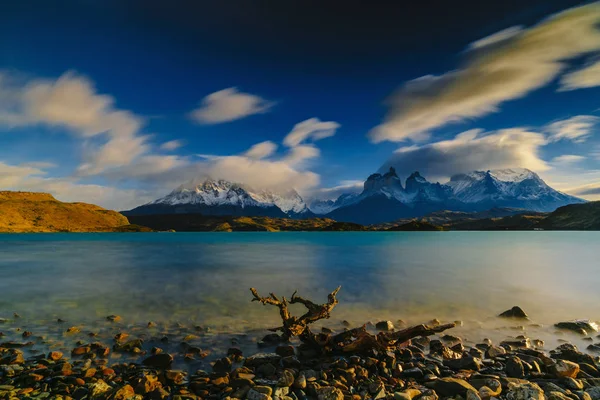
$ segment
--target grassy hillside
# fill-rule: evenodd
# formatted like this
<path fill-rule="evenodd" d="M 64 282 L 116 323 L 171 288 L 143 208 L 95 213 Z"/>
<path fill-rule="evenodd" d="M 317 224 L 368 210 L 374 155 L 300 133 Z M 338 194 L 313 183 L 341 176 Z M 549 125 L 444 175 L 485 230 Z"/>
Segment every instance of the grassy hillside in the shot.
<path fill-rule="evenodd" d="M 129 221 L 120 213 L 104 209 L 98 206 L 84 203 L 66 203 L 56 200 L 52 195 L 45 193 L 22 192 L 0 191 L 0 232 L 77 232 L 114 231 L 128 225 Z"/>
<path fill-rule="evenodd" d="M 547 218 L 540 222 L 540 227 L 544 229 L 559 230 L 600 230 L 600 201 L 596 201 L 583 204 L 574 204 L 561 207 L 549 215 Z"/>
<path fill-rule="evenodd" d="M 407 223 L 392 227 L 386 230 L 391 231 L 441 231 L 445 230 L 444 227 L 433 224 L 424 220 L 414 220 Z"/>
<path fill-rule="evenodd" d="M 366 230 L 365 226 L 349 223 L 342 223 L 326 218 L 315 218 L 299 220 L 285 218 L 255 217 L 213 216 L 204 216 L 200 214 L 164 214 L 158 215 L 128 216 L 131 223 L 149 227 L 155 230 L 164 231 L 170 230 L 181 231 L 219 231 L 223 232 L 240 231 L 267 231 L 271 232 L 284 231 L 357 231 Z"/>

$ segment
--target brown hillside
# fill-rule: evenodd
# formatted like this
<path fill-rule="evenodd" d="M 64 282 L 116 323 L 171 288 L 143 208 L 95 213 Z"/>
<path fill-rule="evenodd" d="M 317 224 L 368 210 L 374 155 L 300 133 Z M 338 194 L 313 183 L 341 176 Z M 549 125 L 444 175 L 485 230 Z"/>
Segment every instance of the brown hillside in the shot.
<path fill-rule="evenodd" d="M 126 217 L 117 212 L 108 210 L 95 205 L 83 203 L 66 203 L 56 200 L 52 195 L 45 193 L 0 191 L 0 232 L 79 232 L 112 231 L 129 223 Z"/>

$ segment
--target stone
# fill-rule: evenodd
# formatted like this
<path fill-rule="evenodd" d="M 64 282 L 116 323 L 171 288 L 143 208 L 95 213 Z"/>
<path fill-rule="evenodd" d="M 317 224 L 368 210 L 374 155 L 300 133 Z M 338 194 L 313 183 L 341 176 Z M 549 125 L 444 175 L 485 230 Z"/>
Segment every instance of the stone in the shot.
<path fill-rule="evenodd" d="M 524 378 L 525 374 L 524 370 L 524 366 L 522 362 L 517 356 L 512 356 L 507 359 L 505 369 L 508 377 L 517 378 Z"/>
<path fill-rule="evenodd" d="M 462 379 L 454 378 L 446 377 L 448 378 L 441 378 L 427 385 L 429 387 L 433 388 L 435 392 L 443 397 L 454 397 L 459 395 L 464 398 L 466 398 L 467 392 L 470 390 L 476 392 L 478 391 L 466 381 Z"/>
<path fill-rule="evenodd" d="M 522 319 L 528 319 L 528 315 L 525 313 L 523 309 L 518 306 L 514 306 L 514 307 L 499 314 L 499 317 L 505 318 Z"/>
<path fill-rule="evenodd" d="M 379 321 L 381 322 L 377 322 L 375 326 L 376 329 L 382 331 L 390 331 L 394 330 L 394 326 L 392 322 L 390 321 Z"/>
<path fill-rule="evenodd" d="M 99 396 L 112 389 L 112 387 L 106 383 L 106 382 L 101 379 L 100 379 L 95 382 L 90 384 L 89 384 L 88 388 L 90 396 L 92 397 Z"/>
<path fill-rule="evenodd" d="M 145 359 L 144 359 L 142 363 L 147 366 L 160 369 L 168 369 L 172 366 L 173 358 L 170 354 L 162 353 L 158 354 L 152 355 Z"/>
<path fill-rule="evenodd" d="M 481 400 L 481 397 L 480 397 L 478 392 L 474 390 L 468 390 L 466 396 L 466 400 Z"/>
<path fill-rule="evenodd" d="M 278 355 L 282 357 L 294 356 L 295 355 L 295 351 L 293 346 L 289 345 L 280 345 L 276 347 L 275 353 Z"/>
<path fill-rule="evenodd" d="M 524 383 L 508 383 L 508 390 L 506 396 L 507 400 L 545 400 L 545 396 L 543 391 L 537 384 L 530 382 Z"/>
<path fill-rule="evenodd" d="M 244 366 L 251 368 L 255 368 L 261 365 L 269 363 L 277 365 L 281 361 L 281 356 L 275 353 L 259 353 L 246 358 L 244 362 Z"/>
<path fill-rule="evenodd" d="M 591 397 L 592 400 L 600 400 L 600 386 L 593 386 L 595 387 L 588 388 L 584 391 Z"/>
<path fill-rule="evenodd" d="M 318 400 L 344 400 L 344 396 L 341 390 L 337 388 L 329 386 L 325 386 L 318 389 L 317 390 L 317 396 Z"/>
<path fill-rule="evenodd" d="M 48 359 L 55 361 L 56 361 L 60 360 L 63 356 L 63 353 L 59 351 L 53 351 L 48 354 Z"/>
<path fill-rule="evenodd" d="M 270 400 L 271 396 L 267 394 L 263 393 L 252 388 L 247 392 L 246 399 L 251 400 Z"/>
<path fill-rule="evenodd" d="M 444 365 L 454 370 L 470 370 L 479 371 L 482 365 L 481 360 L 477 358 L 470 355 L 466 355 L 459 359 L 444 360 Z"/>
<path fill-rule="evenodd" d="M 580 371 L 579 365 L 573 362 L 565 360 L 557 360 L 556 364 L 552 368 L 554 372 L 557 377 L 568 377 L 575 378 Z"/>
<path fill-rule="evenodd" d="M 492 345 L 486 350 L 486 355 L 488 358 L 492 358 L 492 359 L 506 354 L 506 350 L 502 347 L 500 346 Z"/>
<path fill-rule="evenodd" d="M 579 334 L 586 335 L 592 332 L 598 332 L 598 325 L 592 321 L 586 320 L 575 320 L 573 321 L 569 321 L 556 323 L 555 327 L 560 329 L 572 331 Z"/>
<path fill-rule="evenodd" d="M 116 400 L 128 400 L 132 399 L 135 395 L 135 392 L 132 386 L 128 385 L 123 386 L 123 387 L 116 389 L 111 398 L 111 399 Z"/>
<path fill-rule="evenodd" d="M 298 389 L 305 389 L 307 384 L 306 377 L 302 374 L 300 374 L 295 380 L 293 386 Z"/>
<path fill-rule="evenodd" d="M 281 375 L 277 383 L 278 386 L 283 387 L 290 387 L 294 383 L 295 379 L 294 375 L 288 370 L 284 370 Z"/>
<path fill-rule="evenodd" d="M 216 360 L 212 367 L 213 371 L 217 373 L 228 373 L 231 371 L 232 367 L 232 362 L 230 358 L 229 357 L 225 357 L 220 359 Z"/>

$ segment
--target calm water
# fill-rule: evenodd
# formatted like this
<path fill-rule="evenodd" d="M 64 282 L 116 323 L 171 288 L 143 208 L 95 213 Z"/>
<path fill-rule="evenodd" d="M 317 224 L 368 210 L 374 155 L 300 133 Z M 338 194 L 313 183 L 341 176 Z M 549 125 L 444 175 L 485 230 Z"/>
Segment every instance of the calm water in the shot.
<path fill-rule="evenodd" d="M 265 294 L 271 291 L 288 297 L 297 288 L 301 295 L 322 303 L 329 291 L 340 285 L 339 304 L 328 324 L 335 325 L 345 319 L 356 325 L 381 319 L 399 320 L 419 323 L 435 317 L 443 321 L 463 320 L 465 325 L 459 330 L 478 340 L 486 336 L 503 336 L 521 334 L 493 316 L 514 305 L 522 306 L 542 328 L 525 326 L 526 333 L 552 340 L 556 333 L 550 325 L 560 320 L 584 318 L 600 321 L 600 232 L 496 232 L 288 233 L 24 234 L 0 235 L 0 318 L 11 318 L 13 312 L 21 313 L 25 322 L 33 325 L 60 318 L 90 326 L 110 314 L 119 314 L 130 326 L 149 322 L 195 324 L 212 327 L 214 332 L 244 332 L 278 324 L 278 315 L 275 309 L 250 302 L 250 286 Z"/>

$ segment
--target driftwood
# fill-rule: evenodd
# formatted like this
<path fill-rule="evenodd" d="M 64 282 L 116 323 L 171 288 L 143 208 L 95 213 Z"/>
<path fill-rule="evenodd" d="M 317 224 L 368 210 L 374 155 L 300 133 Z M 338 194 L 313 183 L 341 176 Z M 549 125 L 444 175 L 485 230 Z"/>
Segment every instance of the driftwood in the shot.
<path fill-rule="evenodd" d="M 454 323 L 434 326 L 420 325 L 393 332 L 380 332 L 376 335 L 369 333 L 365 325 L 357 328 L 347 330 L 336 335 L 332 335 L 324 333 L 315 334 L 310 331 L 310 324 L 322 319 L 328 319 L 332 310 L 338 303 L 336 296 L 342 286 L 340 286 L 328 295 L 328 302 L 320 305 L 298 296 L 296 291 L 292 294 L 289 303 L 285 297 L 278 298 L 273 292 L 269 297 L 261 297 L 255 288 L 250 289 L 254 297 L 251 301 L 258 301 L 264 305 L 269 304 L 278 307 L 283 324 L 279 327 L 271 329 L 271 331 L 282 331 L 282 340 L 287 340 L 293 337 L 298 337 L 304 344 L 324 352 L 347 353 L 385 352 L 408 344 L 411 339 L 416 337 L 433 335 L 454 327 Z M 300 317 L 292 316 L 289 311 L 288 304 L 297 304 L 302 304 L 307 308 L 307 312 Z"/>

